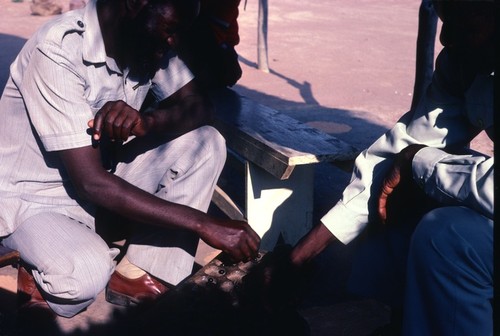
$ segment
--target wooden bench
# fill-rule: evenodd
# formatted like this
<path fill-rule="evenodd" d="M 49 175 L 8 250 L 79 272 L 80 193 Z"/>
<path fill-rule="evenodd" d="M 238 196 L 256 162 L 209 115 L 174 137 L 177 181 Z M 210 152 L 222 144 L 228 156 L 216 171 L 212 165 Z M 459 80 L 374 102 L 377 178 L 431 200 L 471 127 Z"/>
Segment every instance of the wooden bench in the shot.
<path fill-rule="evenodd" d="M 16 264 L 20 260 L 20 256 L 19 252 L 6 247 L 1 244 L 0 245 L 0 268 L 5 266 L 10 265 Z"/>
<path fill-rule="evenodd" d="M 256 103 L 247 98 L 238 96 L 234 91 L 227 89 L 213 95 L 217 111 L 217 121 L 216 126 L 226 139 L 230 154 L 244 159 L 246 184 L 245 197 L 245 210 L 237 206 L 218 186 L 212 201 L 231 218 L 247 219 L 251 226 L 263 237 L 262 246 L 268 250 L 272 249 L 281 233 L 286 242 L 293 244 L 311 227 L 313 172 L 312 164 L 319 162 L 332 162 L 342 167 L 345 162 L 352 162 L 358 152 L 355 148 L 333 137 L 307 126 L 272 109 Z M 411 107 L 414 107 L 430 82 L 434 67 L 434 48 L 438 19 L 431 0 L 422 0 L 420 5 L 414 90 Z M 259 5 L 259 33 L 262 38 L 258 47 L 265 46 L 267 19 L 267 0 L 260 0 Z M 267 51 L 263 47 L 264 52 L 259 52 L 259 69 L 267 70 Z M 352 165 L 346 164 L 347 169 Z"/>
<path fill-rule="evenodd" d="M 272 250 L 281 235 L 285 243 L 294 244 L 312 228 L 313 195 L 314 181 L 314 164 L 321 162 L 343 163 L 354 160 L 359 151 L 355 147 L 296 120 L 284 114 L 239 95 L 231 89 L 224 89 L 213 93 L 212 98 L 216 111 L 215 126 L 226 139 L 228 150 L 228 161 L 232 162 L 232 156 L 243 160 L 246 189 L 244 206 L 238 205 L 230 199 L 221 187 L 217 187 L 212 201 L 227 215 L 234 219 L 246 219 L 252 227 L 262 238 L 261 249 Z"/>

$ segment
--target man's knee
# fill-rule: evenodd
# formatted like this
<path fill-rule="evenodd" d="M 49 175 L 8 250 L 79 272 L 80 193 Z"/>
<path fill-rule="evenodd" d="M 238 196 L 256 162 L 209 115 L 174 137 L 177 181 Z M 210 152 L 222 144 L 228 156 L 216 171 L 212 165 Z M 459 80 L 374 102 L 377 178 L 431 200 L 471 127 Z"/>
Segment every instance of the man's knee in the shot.
<path fill-rule="evenodd" d="M 45 292 L 50 296 L 57 298 L 56 301 L 78 302 L 92 300 L 104 289 L 114 269 L 114 263 L 110 255 L 109 250 L 99 254 L 97 251 L 85 251 L 82 253 L 76 253 L 65 258 L 64 265 L 59 265 L 56 267 L 50 267 L 40 272 L 35 272 L 34 276 L 37 281 Z"/>
<path fill-rule="evenodd" d="M 433 210 L 425 215 L 418 224 L 412 237 L 412 250 L 421 251 L 429 250 L 432 245 L 436 244 L 436 240 L 438 237 L 437 232 L 443 232 L 445 226 L 449 226 L 451 224 L 448 220 L 446 213 L 442 208 Z"/>
<path fill-rule="evenodd" d="M 211 172 L 218 177 L 223 168 L 226 161 L 227 152 L 225 139 L 213 126 L 204 126 L 194 130 L 190 141 L 191 145 L 193 138 L 198 145 L 192 147 L 191 157 L 190 161 L 197 157 L 197 161 L 193 164 L 191 168 L 200 168 L 207 172 Z"/>
<path fill-rule="evenodd" d="M 410 253 L 424 264 L 431 268 L 436 259 L 444 260 L 445 259 L 453 260 L 462 259 L 471 251 L 480 259 L 485 256 L 491 253 L 492 241 L 492 222 L 475 211 L 464 207 L 444 207 L 433 210 L 425 215 L 417 226 L 413 235 L 412 240 Z"/>
<path fill-rule="evenodd" d="M 109 280 L 113 269 L 104 264 L 97 268 L 97 263 L 93 263 L 92 267 L 82 263 L 76 263 L 73 268 L 68 268 L 67 272 L 63 272 L 59 274 L 43 274 L 35 272 L 33 275 L 42 289 L 44 297 L 48 304 L 55 313 L 61 316 L 69 318 L 74 316 L 85 309 L 94 302 L 99 293 L 103 291 Z"/>
<path fill-rule="evenodd" d="M 208 150 L 210 150 L 213 155 L 212 156 L 222 162 L 225 162 L 226 156 L 226 143 L 224 137 L 220 134 L 218 130 L 211 126 L 204 126 L 200 128 L 200 130 L 204 137 Z"/>
<path fill-rule="evenodd" d="M 202 162 L 203 166 L 207 165 L 207 160 L 217 166 L 224 164 L 226 159 L 226 145 L 224 137 L 220 134 L 218 130 L 211 126 L 202 126 L 174 140 L 174 144 L 172 148 L 176 148 L 177 151 L 179 151 L 178 156 L 181 158 L 184 156 L 189 157 L 189 159 L 180 159 L 181 164 L 187 164 L 191 167 L 196 164 L 193 162 Z M 184 167 L 186 170 L 188 167 Z"/>

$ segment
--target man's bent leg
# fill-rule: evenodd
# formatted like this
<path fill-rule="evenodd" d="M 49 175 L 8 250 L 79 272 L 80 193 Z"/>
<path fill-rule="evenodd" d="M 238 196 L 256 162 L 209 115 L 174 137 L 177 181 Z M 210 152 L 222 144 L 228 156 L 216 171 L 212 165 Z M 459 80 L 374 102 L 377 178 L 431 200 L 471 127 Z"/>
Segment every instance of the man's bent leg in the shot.
<path fill-rule="evenodd" d="M 493 262 L 493 221 L 468 208 L 462 207 L 446 207 L 434 210 L 427 214 L 418 225 L 413 236 L 409 254 L 404 319 L 404 335 L 492 335 Z"/>
<path fill-rule="evenodd" d="M 133 159 L 124 159 L 127 163 L 118 165 L 116 174 L 133 184 L 168 201 L 189 206 L 196 209 L 206 212 L 209 206 L 215 186 L 224 165 L 226 156 L 225 140 L 215 129 L 209 126 L 205 126 L 188 133 L 182 136 L 139 155 L 133 154 Z M 180 230 L 172 230 L 162 229 L 153 226 L 142 229 L 140 234 L 135 235 L 132 239 L 126 255 L 130 262 L 151 274 L 173 285 L 177 284 L 191 273 L 198 241 L 198 237 L 193 233 Z"/>
<path fill-rule="evenodd" d="M 55 213 L 42 213 L 31 217 L 22 224 L 18 228 L 12 235 L 3 240 L 3 244 L 19 251 L 24 262 L 33 267 L 33 277 L 43 291 L 42 295 L 52 309 L 59 315 L 66 317 L 71 317 L 83 310 L 94 301 L 96 296 L 104 289 L 114 269 L 114 264 L 113 260 L 119 251 L 115 249 L 110 249 L 107 245 L 95 232 L 79 222 L 64 215 Z"/>

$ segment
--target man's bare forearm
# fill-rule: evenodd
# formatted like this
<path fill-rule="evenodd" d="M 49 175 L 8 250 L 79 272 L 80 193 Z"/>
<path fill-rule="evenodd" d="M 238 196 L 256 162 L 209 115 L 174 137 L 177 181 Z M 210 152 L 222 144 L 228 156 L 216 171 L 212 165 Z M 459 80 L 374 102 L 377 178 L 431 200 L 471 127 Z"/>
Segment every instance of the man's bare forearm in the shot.
<path fill-rule="evenodd" d="M 323 223 L 319 223 L 305 236 L 301 239 L 291 252 L 290 258 L 292 263 L 297 266 L 301 266 L 310 261 L 319 254 L 329 245 L 338 240 L 326 227 Z"/>
<path fill-rule="evenodd" d="M 150 131 L 159 134 L 167 133 L 174 134 L 183 134 L 201 126 L 212 123 L 213 114 L 213 106 L 208 96 L 198 88 L 195 82 L 191 81 L 171 96 L 159 103 L 157 109 L 145 115 L 144 117 Z"/>
<path fill-rule="evenodd" d="M 119 214 L 134 221 L 149 223 L 167 227 L 177 227 L 197 231 L 197 224 L 201 223 L 206 216 L 204 213 L 188 207 L 165 201 L 149 193 L 106 171 L 97 165 L 93 160 L 97 160 L 98 149 L 87 147 L 61 152 L 62 159 L 66 166 L 78 194 L 83 199 L 89 201 L 98 206 Z M 78 164 L 78 169 L 71 167 Z"/>
<path fill-rule="evenodd" d="M 212 123 L 213 112 L 213 108 L 208 98 L 200 94 L 194 94 L 184 98 L 181 102 L 173 104 L 163 103 L 154 111 L 146 114 L 144 117 L 146 121 L 150 126 L 150 131 L 159 134 L 167 133 L 174 134 L 183 134 L 202 126 Z"/>

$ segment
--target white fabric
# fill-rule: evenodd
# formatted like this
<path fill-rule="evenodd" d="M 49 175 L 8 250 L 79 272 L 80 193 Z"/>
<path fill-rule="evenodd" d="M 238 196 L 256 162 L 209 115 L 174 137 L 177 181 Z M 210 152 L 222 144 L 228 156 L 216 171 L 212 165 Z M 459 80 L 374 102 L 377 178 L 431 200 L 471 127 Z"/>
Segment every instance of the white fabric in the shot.
<path fill-rule="evenodd" d="M 42 288 L 49 306 L 59 315 L 67 317 L 72 317 L 93 302 L 98 294 L 104 289 L 114 269 L 114 259 L 120 252 L 116 249 L 109 249 L 108 245 L 89 227 L 67 216 L 53 212 L 45 212 L 36 214 L 20 225 L 14 233 L 3 240 L 3 244 L 19 251 L 24 261 L 31 265 L 36 265 L 37 269 L 32 272 L 35 280 Z"/>
<path fill-rule="evenodd" d="M 114 249 L 109 249 L 102 239 L 93 229 L 95 223 L 80 223 L 73 219 L 66 207 L 49 207 L 32 204 L 31 216 L 19 225 L 13 234 L 2 241 L 4 245 L 19 251 L 24 261 L 34 265 L 38 268 L 34 273 L 36 280 L 48 294 L 58 298 L 54 300 L 47 298 L 51 307 L 60 315 L 69 317 L 74 315 L 93 302 L 96 297 L 106 284 L 114 268 L 113 258 L 119 253 Z M 159 146 L 147 146 L 148 139 L 137 138 L 124 146 L 120 160 L 125 161 L 118 164 L 116 174 L 133 184 L 163 199 L 206 211 L 209 205 L 215 184 L 224 165 L 226 155 L 225 140 L 213 127 L 204 126 Z M 151 274 L 171 284 L 176 285 L 192 272 L 198 237 L 192 233 L 179 230 L 160 229 L 153 225 L 143 227 L 132 239 L 126 255 L 130 262 Z M 136 148 L 152 148 L 138 153 Z M 133 161 L 124 163 L 133 157 Z"/>
<path fill-rule="evenodd" d="M 173 53 L 167 56 L 162 67 L 152 80 L 140 80 L 141 85 L 137 86 L 139 79 L 129 78 L 127 70 L 123 74 L 113 59 L 106 56 L 95 7 L 95 1 L 90 1 L 84 9 L 67 12 L 46 24 L 30 38 L 10 68 L 11 74 L 0 101 L 0 163 L 0 237 L 12 233 L 18 224 L 29 218 L 25 211 L 33 204 L 52 206 L 52 211 L 60 211 L 52 205 L 73 206 L 72 216 L 83 222 L 91 222 L 91 206 L 77 202 L 59 158 L 52 151 L 87 146 L 91 144 L 91 138 L 87 131 L 87 123 L 107 101 L 123 100 L 136 109 L 140 107 L 150 87 L 158 99 L 164 99 L 192 80 L 193 76 L 186 66 Z"/>
<path fill-rule="evenodd" d="M 126 70 L 122 73 L 114 60 L 106 56 L 95 8 L 95 2 L 91 1 L 84 9 L 69 12 L 56 18 L 41 28 L 27 43 L 11 67 L 11 74 L 0 102 L 0 234 L 5 245 L 18 250 L 25 261 L 35 266 L 34 275 L 46 294 L 46 298 L 53 310 L 63 316 L 72 316 L 90 304 L 104 287 L 114 269 L 113 259 L 117 254 L 94 231 L 94 207 L 78 199 L 61 161 L 55 151 L 91 145 L 91 136 L 87 132 L 87 123 L 107 101 L 122 100 L 136 109 L 141 107 L 147 92 L 151 89 L 158 100 L 165 99 L 192 80 L 193 76 L 186 66 L 173 54 L 167 55 L 161 68 L 151 80 L 130 78 Z M 160 139 L 153 137 L 133 138 L 121 147 L 117 154 L 118 163 L 115 174 L 134 185 L 163 199 L 206 211 L 225 160 L 226 151 L 224 139 L 213 127 L 205 126 L 173 139 Z M 171 284 L 176 284 L 191 273 L 198 239 L 194 234 L 145 226 L 145 230 L 134 235 L 127 257 L 132 263 Z"/>
<path fill-rule="evenodd" d="M 441 202 L 447 204 L 464 204 L 482 214 L 490 219 L 493 219 L 493 202 L 494 198 L 493 177 L 493 159 L 479 154 L 457 155 L 452 155 L 435 148 L 430 147 L 420 150 L 414 158 L 413 163 L 414 178 L 423 188 L 428 195 Z"/>

